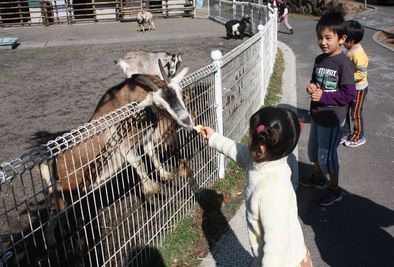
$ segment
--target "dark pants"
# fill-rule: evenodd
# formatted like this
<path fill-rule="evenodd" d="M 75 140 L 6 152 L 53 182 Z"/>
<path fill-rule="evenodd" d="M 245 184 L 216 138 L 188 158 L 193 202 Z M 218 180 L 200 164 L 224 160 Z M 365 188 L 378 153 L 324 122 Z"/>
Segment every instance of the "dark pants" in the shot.
<path fill-rule="evenodd" d="M 348 139 L 352 141 L 357 141 L 363 137 L 364 137 L 364 129 L 363 108 L 366 96 L 368 91 L 368 86 L 362 90 L 358 90 L 355 99 L 349 103 L 349 109 L 347 114 L 346 123 L 344 129 L 345 134 L 350 134 Z M 351 133 L 351 123 L 353 126 L 353 130 Z"/>

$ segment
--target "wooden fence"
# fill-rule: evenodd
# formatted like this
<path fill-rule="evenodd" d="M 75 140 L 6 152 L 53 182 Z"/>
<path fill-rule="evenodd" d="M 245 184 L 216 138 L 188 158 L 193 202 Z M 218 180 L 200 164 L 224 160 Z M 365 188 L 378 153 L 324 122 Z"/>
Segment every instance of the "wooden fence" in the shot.
<path fill-rule="evenodd" d="M 55 24 L 92 23 L 106 21 L 122 21 L 135 20 L 139 11 L 144 10 L 152 12 L 155 17 L 172 17 L 177 16 L 194 17 L 194 9 L 195 7 L 194 0 L 165 0 L 161 1 L 153 0 L 150 1 L 146 0 L 10 0 L 0 0 L 0 27 L 22 26 L 43 25 L 47 26 Z"/>

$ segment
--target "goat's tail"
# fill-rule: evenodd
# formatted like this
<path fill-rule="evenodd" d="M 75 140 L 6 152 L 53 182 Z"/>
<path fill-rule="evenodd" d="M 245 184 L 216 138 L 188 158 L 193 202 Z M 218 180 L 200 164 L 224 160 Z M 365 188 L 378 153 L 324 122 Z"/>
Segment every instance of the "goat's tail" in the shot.
<path fill-rule="evenodd" d="M 53 189 L 51 185 L 51 175 L 49 166 L 48 161 L 49 160 L 44 160 L 39 166 L 40 171 L 42 179 L 44 180 L 45 184 L 48 188 L 48 190 L 50 193 L 53 192 Z"/>

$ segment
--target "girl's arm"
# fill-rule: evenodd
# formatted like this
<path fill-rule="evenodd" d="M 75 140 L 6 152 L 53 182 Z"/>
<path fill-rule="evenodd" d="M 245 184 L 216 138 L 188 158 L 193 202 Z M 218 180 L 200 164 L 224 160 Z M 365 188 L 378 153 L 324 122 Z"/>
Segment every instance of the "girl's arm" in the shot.
<path fill-rule="evenodd" d="M 289 206 L 288 193 L 285 189 L 278 186 L 269 186 L 261 193 L 259 205 L 260 217 L 264 231 L 264 242 L 265 244 L 263 248 L 264 252 L 264 256 L 262 260 L 262 266 L 266 267 L 277 266 L 284 266 L 286 254 L 290 243 L 290 237 Z"/>
<path fill-rule="evenodd" d="M 248 146 L 243 145 L 232 140 L 219 134 L 220 133 L 214 132 L 212 128 L 206 127 L 202 127 L 201 132 L 202 136 L 206 139 L 208 139 L 208 145 L 231 159 L 240 165 L 241 167 L 246 168 L 251 156 L 250 155 Z"/>

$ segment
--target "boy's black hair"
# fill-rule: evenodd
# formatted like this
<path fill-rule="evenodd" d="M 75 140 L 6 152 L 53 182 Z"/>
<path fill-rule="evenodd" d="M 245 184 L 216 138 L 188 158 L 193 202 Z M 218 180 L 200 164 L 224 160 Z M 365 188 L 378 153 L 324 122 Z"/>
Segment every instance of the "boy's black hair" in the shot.
<path fill-rule="evenodd" d="M 349 20 L 345 22 L 345 26 L 347 38 L 348 41 L 352 41 L 356 44 L 358 44 L 363 39 L 364 33 L 364 29 L 361 24 L 357 21 L 353 20 Z"/>
<path fill-rule="evenodd" d="M 269 161 L 280 159 L 286 156 L 292 152 L 297 144 L 300 134 L 300 124 L 296 113 L 284 108 L 268 106 L 270 107 L 264 107 L 254 113 L 250 119 L 249 135 L 251 139 L 249 144 L 251 153 L 254 156 L 259 153 L 261 145 L 265 145 L 266 151 L 264 160 Z M 263 132 L 257 132 L 257 128 L 261 125 L 264 125 L 265 129 Z"/>
<path fill-rule="evenodd" d="M 316 26 L 316 31 L 319 35 L 323 30 L 327 28 L 334 32 L 335 33 L 340 37 L 346 34 L 345 23 L 344 17 L 342 12 L 336 11 L 331 11 L 322 15 Z"/>

